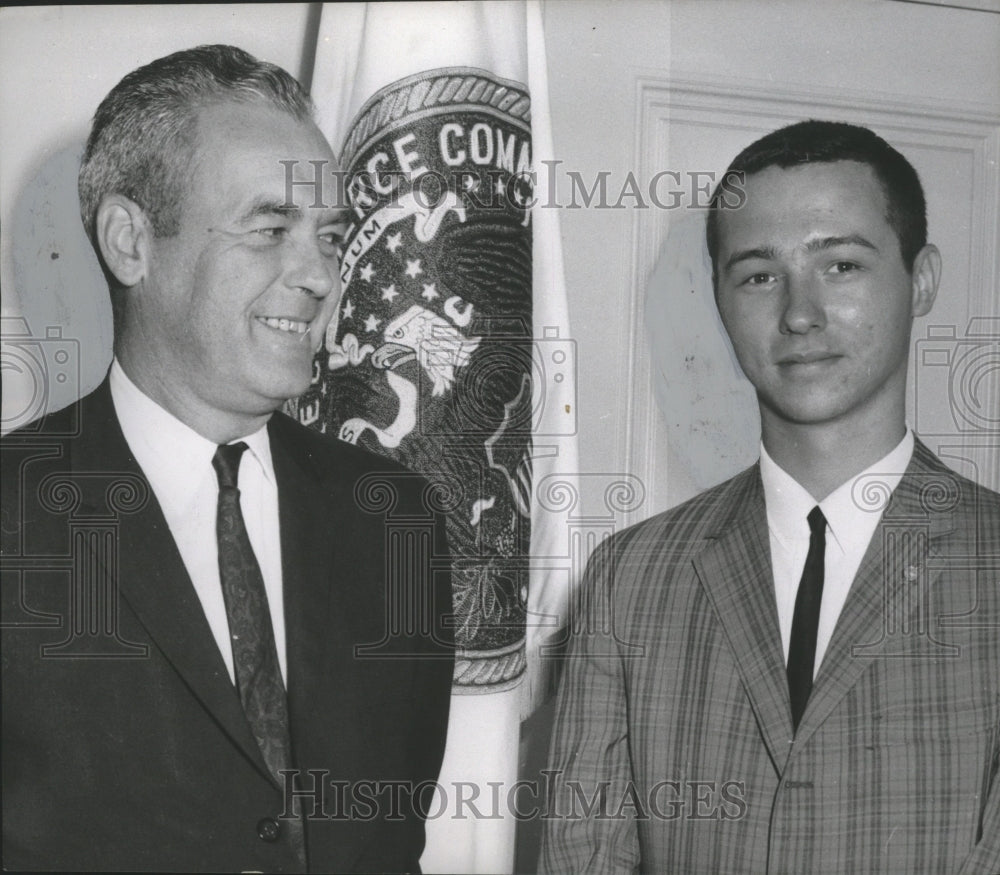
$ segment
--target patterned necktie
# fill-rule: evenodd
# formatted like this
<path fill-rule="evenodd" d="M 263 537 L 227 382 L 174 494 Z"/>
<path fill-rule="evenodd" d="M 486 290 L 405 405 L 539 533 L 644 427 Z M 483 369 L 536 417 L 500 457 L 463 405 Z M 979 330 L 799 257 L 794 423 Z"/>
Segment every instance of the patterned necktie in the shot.
<path fill-rule="evenodd" d="M 220 575 L 230 633 L 237 689 L 247 719 L 267 766 L 280 785 L 285 786 L 279 770 L 292 768 L 286 694 L 281 675 L 267 597 L 262 574 L 249 539 L 240 506 L 240 492 L 237 484 L 240 460 L 248 445 L 240 443 L 218 446 L 213 461 L 219 484 L 217 532 Z M 292 845 L 304 864 L 303 824 L 301 820 L 285 820 Z"/>
<path fill-rule="evenodd" d="M 807 517 L 810 529 L 810 542 L 807 556 L 796 597 L 786 672 L 789 688 L 793 726 L 796 731 L 812 690 L 817 635 L 824 580 L 825 532 L 827 523 L 821 509 L 816 505 Z"/>

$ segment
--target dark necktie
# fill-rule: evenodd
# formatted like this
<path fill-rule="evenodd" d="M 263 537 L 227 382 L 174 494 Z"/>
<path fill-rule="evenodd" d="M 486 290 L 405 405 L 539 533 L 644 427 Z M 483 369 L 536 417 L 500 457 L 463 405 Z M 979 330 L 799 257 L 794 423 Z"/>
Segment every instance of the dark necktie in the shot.
<path fill-rule="evenodd" d="M 280 670 L 267 596 L 261 571 L 250 542 L 241 510 L 238 477 L 240 460 L 248 445 L 241 442 L 218 447 L 213 461 L 219 484 L 217 531 L 220 575 L 230 633 L 237 690 L 250 727 L 268 768 L 282 787 L 284 782 L 279 770 L 292 768 L 287 701 Z M 285 820 L 292 844 L 304 864 L 303 826 L 301 820 Z"/>
<path fill-rule="evenodd" d="M 797 729 L 812 689 L 817 635 L 824 580 L 824 565 L 826 520 L 818 505 L 808 515 L 810 538 L 808 553 L 796 596 L 786 673 L 789 687 L 793 727 Z"/>

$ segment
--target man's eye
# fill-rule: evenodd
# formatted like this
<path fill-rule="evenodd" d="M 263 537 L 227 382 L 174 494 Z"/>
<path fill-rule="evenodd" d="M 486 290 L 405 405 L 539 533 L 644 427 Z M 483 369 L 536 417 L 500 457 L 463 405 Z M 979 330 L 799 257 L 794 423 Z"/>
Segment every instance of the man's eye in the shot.
<path fill-rule="evenodd" d="M 745 284 L 753 286 L 768 284 L 773 280 L 773 275 L 765 272 L 759 272 L 751 275 L 745 280 Z"/>
<path fill-rule="evenodd" d="M 344 233 L 339 230 L 330 230 L 318 234 L 318 239 L 325 254 L 335 256 L 339 256 L 342 250 L 344 243 Z"/>
<path fill-rule="evenodd" d="M 333 232 L 330 232 L 318 235 L 319 244 L 324 255 L 337 257 L 341 254 L 343 243 L 343 238 L 339 233 Z"/>
<path fill-rule="evenodd" d="M 279 226 L 277 227 L 266 227 L 253 230 L 255 234 L 268 238 L 279 239 L 287 233 L 287 228 Z"/>
<path fill-rule="evenodd" d="M 847 274 L 858 270 L 859 266 L 855 263 L 847 261 L 838 261 L 832 265 L 832 271 L 836 274 Z"/>

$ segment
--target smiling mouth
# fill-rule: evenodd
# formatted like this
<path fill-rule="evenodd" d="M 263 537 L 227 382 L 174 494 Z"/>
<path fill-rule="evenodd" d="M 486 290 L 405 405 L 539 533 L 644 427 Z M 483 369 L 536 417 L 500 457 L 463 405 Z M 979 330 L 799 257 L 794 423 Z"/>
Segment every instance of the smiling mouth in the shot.
<path fill-rule="evenodd" d="M 292 335 L 305 336 L 309 329 L 311 322 L 294 319 L 279 317 L 263 317 L 257 316 L 256 320 L 273 329 L 288 333 Z"/>

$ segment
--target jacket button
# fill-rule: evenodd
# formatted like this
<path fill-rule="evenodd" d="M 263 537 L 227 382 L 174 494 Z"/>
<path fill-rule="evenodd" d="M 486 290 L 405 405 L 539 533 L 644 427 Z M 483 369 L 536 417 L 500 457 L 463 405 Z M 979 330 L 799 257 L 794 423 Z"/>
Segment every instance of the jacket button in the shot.
<path fill-rule="evenodd" d="M 263 841 L 272 843 L 278 840 L 281 832 L 281 826 L 274 818 L 262 818 L 257 824 L 257 833 L 259 838 Z"/>

